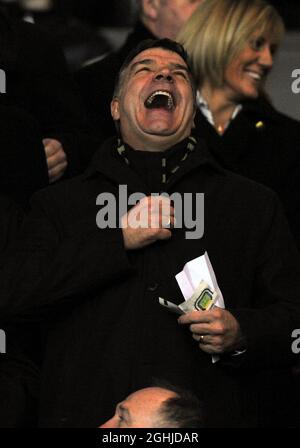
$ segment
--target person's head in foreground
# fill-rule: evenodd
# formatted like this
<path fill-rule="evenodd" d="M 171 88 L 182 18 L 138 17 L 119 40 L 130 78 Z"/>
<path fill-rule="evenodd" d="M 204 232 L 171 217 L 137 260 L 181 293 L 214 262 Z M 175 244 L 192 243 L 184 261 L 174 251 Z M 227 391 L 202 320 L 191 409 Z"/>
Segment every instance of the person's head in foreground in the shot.
<path fill-rule="evenodd" d="M 178 41 L 182 43 L 189 55 L 193 73 L 196 80 L 197 87 L 208 103 L 214 93 L 226 101 L 239 102 L 245 99 L 258 97 L 263 88 L 265 80 L 273 65 L 273 59 L 284 33 L 284 25 L 282 19 L 273 6 L 262 0 L 203 0 L 197 9 L 187 22 L 179 34 Z"/>
<path fill-rule="evenodd" d="M 168 385 L 168 388 L 162 387 L 150 387 L 139 390 L 130 395 L 123 401 L 117 405 L 114 416 L 102 425 L 99 428 L 200 428 L 204 426 L 203 421 L 201 405 L 197 398 L 188 391 L 178 389 Z"/>
<path fill-rule="evenodd" d="M 147 40 L 140 43 L 127 57 L 120 70 L 111 106 L 112 117 L 117 122 L 123 141 L 135 149 L 141 150 L 160 151 L 167 149 L 190 135 L 195 111 L 195 91 L 190 69 L 187 62 L 187 57 L 183 48 L 175 42 L 167 39 Z"/>

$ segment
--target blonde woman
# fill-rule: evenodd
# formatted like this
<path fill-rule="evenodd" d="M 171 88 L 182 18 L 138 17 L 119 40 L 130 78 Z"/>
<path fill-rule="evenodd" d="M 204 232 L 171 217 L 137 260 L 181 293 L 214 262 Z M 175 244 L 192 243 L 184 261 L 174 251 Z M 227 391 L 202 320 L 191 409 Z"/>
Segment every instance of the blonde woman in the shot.
<path fill-rule="evenodd" d="M 276 111 L 264 95 L 265 80 L 273 66 L 274 58 L 284 32 L 284 25 L 280 16 L 272 6 L 263 0 L 203 0 L 179 34 L 178 39 L 188 51 L 193 72 L 196 79 L 198 91 L 197 101 L 198 107 L 195 133 L 205 139 L 210 150 L 218 162 L 226 168 L 265 184 L 275 190 L 283 201 L 294 234 L 300 248 L 300 206 L 299 201 L 300 181 L 300 126 L 298 122 Z"/>

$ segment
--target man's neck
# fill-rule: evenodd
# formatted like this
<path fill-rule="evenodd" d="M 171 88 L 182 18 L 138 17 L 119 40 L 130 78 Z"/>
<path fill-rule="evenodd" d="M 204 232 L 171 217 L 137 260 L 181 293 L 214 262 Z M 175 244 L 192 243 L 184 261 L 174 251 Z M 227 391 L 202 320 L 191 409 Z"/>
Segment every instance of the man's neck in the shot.
<path fill-rule="evenodd" d="M 174 146 L 182 141 L 187 138 L 191 134 L 190 134 L 180 136 L 180 137 L 177 136 L 173 138 L 168 137 L 156 136 L 151 136 L 151 139 L 135 140 L 131 138 L 126 138 L 126 136 L 123 136 L 123 142 L 130 146 L 133 149 L 137 151 L 154 152 L 163 152 Z"/>
<path fill-rule="evenodd" d="M 137 151 L 152 152 L 163 152 L 165 151 L 179 142 L 176 142 L 164 145 L 162 144 L 158 144 L 155 142 L 151 142 L 147 143 L 143 142 L 136 143 L 138 142 L 133 143 L 129 141 L 125 140 L 123 141 L 133 149 Z"/>

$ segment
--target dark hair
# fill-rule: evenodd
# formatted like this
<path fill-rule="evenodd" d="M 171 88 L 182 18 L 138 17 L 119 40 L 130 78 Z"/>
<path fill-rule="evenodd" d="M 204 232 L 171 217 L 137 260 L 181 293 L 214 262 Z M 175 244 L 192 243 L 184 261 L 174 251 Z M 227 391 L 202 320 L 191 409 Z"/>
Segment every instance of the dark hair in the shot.
<path fill-rule="evenodd" d="M 205 428 L 203 406 L 199 399 L 194 394 L 187 390 L 173 385 L 165 381 L 159 380 L 155 380 L 152 385 L 154 387 L 160 387 L 174 392 L 177 395 L 168 399 L 160 406 L 159 411 L 160 416 L 167 425 L 178 428 Z"/>
<path fill-rule="evenodd" d="M 142 41 L 135 47 L 131 50 L 123 62 L 121 67 L 116 78 L 115 87 L 115 91 L 114 95 L 119 92 L 120 86 L 122 79 L 122 75 L 125 69 L 129 66 L 131 61 L 140 53 L 148 49 L 155 48 L 160 48 L 168 50 L 178 54 L 184 61 L 187 66 L 191 81 L 193 92 L 196 92 L 194 81 L 192 75 L 191 69 L 188 61 L 188 57 L 187 53 L 182 45 L 168 38 L 162 39 L 147 39 Z"/>

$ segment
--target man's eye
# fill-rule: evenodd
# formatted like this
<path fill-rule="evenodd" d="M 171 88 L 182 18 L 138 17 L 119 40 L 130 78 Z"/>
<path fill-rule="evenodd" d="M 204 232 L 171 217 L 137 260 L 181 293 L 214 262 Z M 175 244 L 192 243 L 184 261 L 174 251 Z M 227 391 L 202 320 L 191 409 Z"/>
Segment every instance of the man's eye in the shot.
<path fill-rule="evenodd" d="M 135 73 L 136 74 L 143 71 L 149 71 L 151 70 L 147 67 L 142 67 L 138 69 Z"/>
<path fill-rule="evenodd" d="M 176 71 L 172 73 L 175 75 L 180 76 L 184 78 L 185 79 L 187 79 L 187 75 L 186 72 L 182 71 Z"/>
<path fill-rule="evenodd" d="M 118 421 L 119 427 L 123 427 L 127 425 L 126 423 L 126 419 L 122 416 L 120 415 L 118 416 L 119 422 Z"/>

